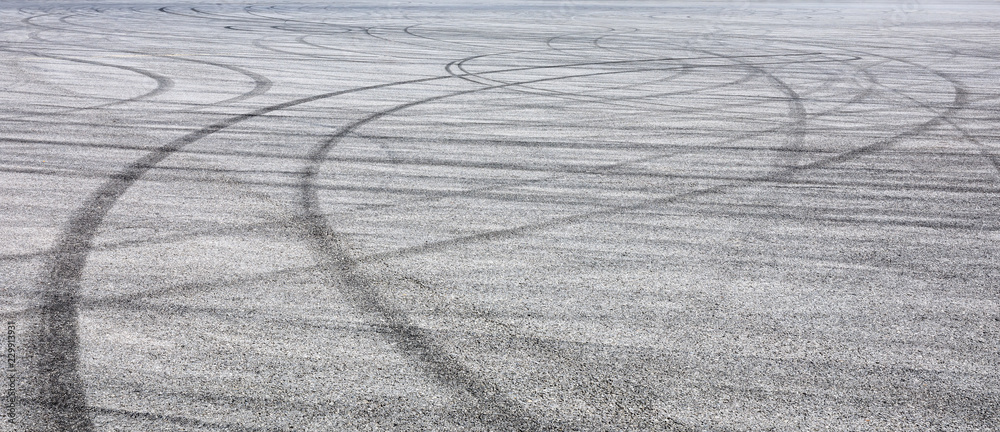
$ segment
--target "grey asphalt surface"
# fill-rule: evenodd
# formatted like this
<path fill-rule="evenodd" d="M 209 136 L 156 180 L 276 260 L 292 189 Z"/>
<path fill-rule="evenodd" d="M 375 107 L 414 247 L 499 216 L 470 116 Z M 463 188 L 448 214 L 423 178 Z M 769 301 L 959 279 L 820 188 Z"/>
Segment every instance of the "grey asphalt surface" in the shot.
<path fill-rule="evenodd" d="M 608 1 L 191 3 L 8 1 L 0 3 L 0 308 L 9 332 L 2 431 L 1000 431 L 1000 217 L 1000 5 L 989 3 L 612 2 Z"/>

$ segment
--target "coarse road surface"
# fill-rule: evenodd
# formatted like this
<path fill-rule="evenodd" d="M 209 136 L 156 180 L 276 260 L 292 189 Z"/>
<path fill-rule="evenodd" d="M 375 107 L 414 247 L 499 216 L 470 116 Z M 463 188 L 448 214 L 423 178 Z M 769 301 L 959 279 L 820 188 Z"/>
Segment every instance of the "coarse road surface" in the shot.
<path fill-rule="evenodd" d="M 1000 4 L 907 0 L 895 2 L 461 1 L 301 1 L 282 3 L 3 0 L 0 13 L 0 307 L 7 333 L 2 431 L 1000 431 Z"/>

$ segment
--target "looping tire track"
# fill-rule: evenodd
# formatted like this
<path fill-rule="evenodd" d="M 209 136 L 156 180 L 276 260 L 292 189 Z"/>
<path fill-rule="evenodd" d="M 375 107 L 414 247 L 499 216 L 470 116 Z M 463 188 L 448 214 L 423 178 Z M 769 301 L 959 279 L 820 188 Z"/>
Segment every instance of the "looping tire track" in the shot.
<path fill-rule="evenodd" d="M 250 90 L 236 96 L 209 104 L 211 106 L 223 105 L 238 102 L 267 93 L 273 83 L 267 77 L 237 66 L 202 59 L 179 57 L 171 57 L 130 50 L 119 50 L 118 53 L 140 55 L 148 55 L 159 58 L 207 65 L 226 69 L 248 77 L 254 82 L 254 87 Z M 33 55 L 58 59 L 67 61 L 105 66 L 131 71 L 154 79 L 157 83 L 157 88 L 142 95 L 119 101 L 66 111 L 64 113 L 104 108 L 151 98 L 170 90 L 174 84 L 173 80 L 167 77 L 148 70 L 126 66 L 73 58 L 38 54 L 32 51 Z M 77 33 L 90 34 L 95 33 L 78 30 L 59 29 L 35 24 L 29 18 L 22 21 L 34 27 L 52 30 L 69 31 Z M 41 38 L 35 33 L 31 37 L 36 40 L 63 46 L 87 48 L 86 45 L 66 43 L 46 40 Z M 59 20 L 64 23 L 66 16 Z M 69 25 L 80 26 L 75 24 Z"/>
<path fill-rule="evenodd" d="M 398 344 L 402 353 L 418 361 L 436 379 L 443 384 L 465 391 L 476 399 L 481 406 L 474 418 L 466 419 L 486 425 L 499 425 L 501 430 L 530 431 L 563 430 L 565 425 L 546 424 L 539 421 L 521 405 L 503 395 L 503 391 L 490 381 L 479 376 L 449 353 L 430 333 L 413 323 L 408 314 L 390 303 L 356 267 L 358 263 L 343 245 L 340 237 L 322 214 L 315 184 L 320 166 L 329 152 L 339 141 L 359 127 L 406 109 L 453 97 L 527 84 L 559 80 L 576 77 L 587 77 L 633 72 L 628 71 L 599 72 L 537 79 L 520 82 L 507 83 L 441 95 L 399 105 L 370 115 L 343 128 L 312 151 L 308 158 L 310 162 L 302 173 L 301 204 L 305 212 L 305 223 L 311 236 L 316 242 L 323 268 L 329 276 L 331 284 L 336 285 L 355 307 L 365 312 L 377 314 L 385 320 L 388 332 L 386 336 Z M 675 428 L 681 425 L 675 423 L 668 427 Z"/>
<path fill-rule="evenodd" d="M 567 216 L 542 222 L 486 232 L 404 248 L 357 258 L 357 262 L 371 262 L 441 250 L 456 246 L 519 236 L 532 232 L 579 223 L 592 218 L 629 212 L 655 206 L 674 203 L 702 196 L 722 193 L 756 184 L 784 181 L 793 175 L 839 163 L 887 149 L 903 139 L 918 135 L 943 122 L 956 111 L 960 110 L 968 100 L 965 92 L 960 88 L 956 88 L 953 104 L 945 111 L 915 127 L 886 139 L 806 164 L 791 166 L 771 174 L 747 179 L 737 182 L 690 191 L 662 198 L 651 199 L 634 204 L 617 206 L 607 209 Z"/>

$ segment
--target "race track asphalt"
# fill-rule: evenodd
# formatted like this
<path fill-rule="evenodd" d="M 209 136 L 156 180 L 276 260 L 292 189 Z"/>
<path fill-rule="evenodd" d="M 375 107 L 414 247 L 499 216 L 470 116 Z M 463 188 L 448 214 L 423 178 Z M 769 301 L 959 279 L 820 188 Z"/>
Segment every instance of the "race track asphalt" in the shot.
<path fill-rule="evenodd" d="M 0 7 L 0 310 L 7 331 L 1 431 L 711 431 L 1000 431 L 1000 3 L 900 2 L 460 1 L 230 2 L 3 0 Z"/>

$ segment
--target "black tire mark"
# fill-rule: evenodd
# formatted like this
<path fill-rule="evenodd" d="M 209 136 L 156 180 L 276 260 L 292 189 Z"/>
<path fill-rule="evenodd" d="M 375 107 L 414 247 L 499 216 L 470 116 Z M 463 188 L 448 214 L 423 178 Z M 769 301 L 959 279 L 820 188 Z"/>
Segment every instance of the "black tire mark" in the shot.
<path fill-rule="evenodd" d="M 492 383 L 481 378 L 454 358 L 425 330 L 413 324 L 408 315 L 380 295 L 369 280 L 356 269 L 357 261 L 351 258 L 338 235 L 329 225 L 321 212 L 315 184 L 320 164 L 327 159 L 327 153 L 343 138 L 361 126 L 406 109 L 444 99 L 484 91 L 577 77 L 588 77 L 636 72 L 636 70 L 600 72 L 530 80 L 450 93 L 400 105 L 368 116 L 343 128 L 312 151 L 309 157 L 311 162 L 302 173 L 302 206 L 305 211 L 306 223 L 331 277 L 331 281 L 342 287 L 343 294 L 360 310 L 382 316 L 391 332 L 388 337 L 399 344 L 403 353 L 418 360 L 442 383 L 465 390 L 491 410 L 500 411 L 498 421 L 511 428 L 518 430 L 545 430 L 546 426 L 532 419 L 530 415 L 514 401 L 498 396 L 499 389 Z M 631 63 L 649 60 L 635 61 L 615 61 L 606 63 Z M 648 70 L 668 70 L 673 69 L 668 67 Z"/>
<path fill-rule="evenodd" d="M 968 91 L 954 78 L 948 75 L 911 61 L 892 56 L 888 56 L 865 51 L 846 49 L 841 49 L 842 51 L 860 53 L 866 55 L 874 56 L 924 69 L 950 83 L 956 90 L 962 94 L 962 107 L 970 102 Z M 1000 158 L 990 152 L 985 145 L 966 130 L 960 127 L 950 116 L 943 117 L 943 120 L 951 126 L 967 141 L 976 145 L 984 158 L 991 163 L 996 171 L 1000 174 Z M 907 95 L 896 89 L 879 84 L 879 86 L 902 96 L 916 103 L 933 114 L 940 116 L 942 114 L 931 106 L 924 102 L 919 101 Z M 831 47 L 827 44 L 807 43 L 799 43 L 805 45 L 821 47 Z M 954 105 L 948 108 L 949 111 L 954 110 Z M 777 40 L 774 42 L 782 42 Z"/>
<path fill-rule="evenodd" d="M 422 245 L 402 248 L 391 251 L 355 258 L 354 263 L 379 261 L 443 250 L 457 246 L 486 242 L 521 236 L 530 233 L 584 222 L 600 216 L 609 216 L 631 212 L 646 208 L 671 204 L 709 195 L 714 195 L 740 189 L 763 182 L 779 182 L 801 173 L 844 162 L 891 148 L 895 144 L 904 139 L 916 136 L 944 122 L 946 118 L 962 108 L 967 102 L 967 95 L 963 89 L 956 88 L 953 103 L 945 111 L 913 128 L 885 139 L 809 163 L 788 167 L 771 174 L 738 180 L 734 182 L 647 200 L 633 204 L 613 206 L 611 208 L 557 218 L 546 221 L 498 230 L 488 231 L 456 238 L 426 243 Z"/>
<path fill-rule="evenodd" d="M 358 127 L 407 108 L 462 94 L 468 94 L 484 90 L 476 89 L 430 98 L 402 105 L 370 115 L 342 129 L 311 152 L 309 158 L 310 162 L 303 171 L 300 189 L 302 194 L 301 203 L 306 212 L 305 223 L 319 251 L 322 265 L 328 275 L 330 284 L 337 286 L 354 307 L 362 311 L 376 314 L 382 317 L 388 330 L 385 336 L 396 343 L 402 353 L 418 362 L 437 381 L 449 387 L 465 391 L 480 404 L 475 418 L 467 419 L 485 425 L 496 425 L 500 430 L 523 431 L 539 431 L 552 429 L 533 417 L 524 407 L 507 397 L 497 385 L 480 377 L 447 351 L 429 332 L 413 323 L 406 312 L 389 303 L 355 267 L 355 263 L 342 244 L 340 237 L 328 224 L 321 212 L 315 183 L 319 168 L 329 151 L 342 138 Z"/>
<path fill-rule="evenodd" d="M 687 60 L 723 60 L 743 58 L 777 58 L 803 56 L 819 56 L 825 54 L 816 52 L 817 53 L 802 53 L 763 55 L 732 56 L 696 57 L 673 57 L 651 58 L 632 60 L 619 60 L 598 62 L 576 63 L 565 65 L 547 66 L 531 68 L 532 70 L 553 67 L 565 67 L 607 65 L 635 63 L 675 61 L 680 63 L 682 70 L 702 68 L 730 68 L 735 66 L 731 64 L 693 64 L 683 62 Z M 469 80 L 484 85 L 507 84 L 507 82 L 483 77 L 479 74 L 467 70 L 464 65 L 467 61 L 499 54 L 487 54 L 474 56 L 449 63 L 445 68 L 449 73 L 467 80 L 470 75 L 488 81 L 484 83 L 473 80 Z M 757 67 L 767 65 L 776 65 L 810 63 L 821 63 L 849 61 L 859 59 L 855 57 L 841 60 L 833 59 L 793 62 L 757 63 L 751 64 L 742 61 L 743 66 L 750 67 Z M 581 93 L 570 93 L 554 91 L 546 89 L 538 89 L 527 86 L 515 86 L 514 89 L 521 87 L 547 94 L 564 95 L 568 97 L 587 97 Z M 657 95 L 644 95 L 631 98 L 622 98 L 622 100 L 653 98 Z M 686 94 L 684 92 L 667 92 L 662 95 Z M 703 88 L 690 91 L 701 91 L 705 89 L 720 88 L 716 86 Z M 722 86 L 743 82 L 742 78 L 731 83 L 727 83 Z M 451 70 L 453 66 L 463 73 L 457 73 Z M 491 74 L 496 72 L 490 70 Z"/>
<path fill-rule="evenodd" d="M 48 31 L 55 31 L 59 32 L 70 31 L 77 33 L 99 36 L 103 38 L 107 38 L 107 33 L 78 30 L 70 30 L 65 28 L 53 27 L 32 22 L 36 19 L 47 16 L 56 15 L 53 13 L 29 17 L 21 21 L 26 24 Z M 130 36 L 143 35 L 154 36 L 161 40 L 173 40 L 179 42 L 201 42 L 199 38 L 178 36 L 176 33 L 163 33 L 144 31 L 134 31 L 134 30 L 123 36 Z M 84 27 L 79 25 L 69 24 L 79 27 Z"/>
<path fill-rule="evenodd" d="M 729 83 L 725 83 L 707 88 L 718 88 L 736 84 L 750 79 L 756 74 L 763 74 L 778 85 L 790 98 L 790 108 L 794 121 L 790 128 L 793 134 L 793 141 L 774 150 L 781 154 L 800 155 L 803 151 L 801 144 L 804 138 L 804 129 L 806 118 L 813 116 L 827 115 L 852 104 L 868 96 L 871 87 L 848 101 L 842 106 L 818 113 L 811 114 L 806 112 L 801 102 L 801 97 L 785 83 L 771 74 L 758 67 L 746 62 L 739 62 L 747 66 L 752 73 L 738 80 Z M 544 179 L 532 180 L 505 184 L 492 187 L 485 187 L 466 191 L 437 193 L 425 197 L 418 201 L 436 200 L 447 197 L 478 195 L 484 191 L 551 180 L 555 176 Z M 558 170 L 562 172 L 574 172 L 599 173 L 636 163 L 646 162 L 674 156 L 679 153 L 673 152 L 663 155 L 657 155 L 613 164 L 601 167 L 589 167 L 583 170 Z M 632 97 L 627 99 L 664 96 L 696 92 L 704 89 L 690 90 Z M 774 132 L 787 128 L 782 126 L 738 138 L 739 140 Z M 412 161 L 422 165 L 460 165 L 465 167 L 469 164 L 459 164 L 439 163 L 423 161 Z M 495 166 L 487 164 L 489 168 L 508 169 L 522 169 L 516 166 Z M 452 64 L 461 65 L 466 59 L 457 63 L 451 62 L 446 69 L 462 79 L 466 76 L 456 74 L 449 69 Z M 575 96 L 578 94 L 561 92 L 552 92 L 558 95 Z M 396 204 L 384 204 L 376 207 L 393 206 Z M 462 68 L 461 70 L 470 75 L 475 75 Z M 468 59 L 478 58 L 483 56 L 475 56 Z M 690 150 L 684 153 L 689 153 L 695 150 Z M 501 81 L 489 80 L 497 83 Z M 514 88 L 516 92 L 521 88 Z M 717 149 L 717 145 L 710 148 Z M 481 164 L 474 167 L 483 167 Z M 736 140 L 727 140 L 731 142 Z"/>
<path fill-rule="evenodd" d="M 43 422 L 52 425 L 56 430 L 91 431 L 93 427 L 88 415 L 82 383 L 77 370 L 78 360 L 78 309 L 79 283 L 97 230 L 114 205 L 132 185 L 157 164 L 186 146 L 238 123 L 270 113 L 299 105 L 349 93 L 398 85 L 424 82 L 443 78 L 435 77 L 369 86 L 311 96 L 262 108 L 249 113 L 232 117 L 202 128 L 158 148 L 119 171 L 93 192 L 73 215 L 56 242 L 42 276 L 40 301 L 41 321 L 37 347 L 38 365 L 42 380 L 39 384 L 42 402 L 51 409 L 42 410 Z"/>
<path fill-rule="evenodd" d="M 660 397 L 649 389 L 637 392 L 642 386 L 627 379 L 623 381 L 606 377 L 600 378 L 593 376 L 586 366 L 576 362 L 569 356 L 551 344 L 536 342 L 523 347 L 529 351 L 539 352 L 548 359 L 564 365 L 582 378 L 575 380 L 596 389 L 600 392 L 586 391 L 581 393 L 595 406 L 600 406 L 608 401 L 595 398 L 596 394 L 605 394 L 610 395 L 616 408 L 612 416 L 619 428 L 623 422 L 633 428 L 639 427 L 644 430 L 685 427 L 680 423 L 670 418 L 667 424 L 656 423 L 650 420 L 658 417 L 649 414 L 652 409 L 651 399 Z M 783 146 L 777 151 L 798 153 L 802 151 L 801 144 L 804 134 L 803 129 L 807 115 L 798 94 L 783 81 L 761 68 L 745 62 L 740 62 L 756 73 L 764 75 L 770 79 L 789 96 L 790 111 L 795 121 L 792 125 L 793 143 Z M 494 323 L 507 340 L 533 340 L 530 335 L 512 327 L 495 318 L 491 319 L 487 312 L 477 311 L 476 315 Z M 418 279 L 406 278 L 419 285 L 424 286 Z M 455 196 L 455 193 L 435 194 L 434 199 L 439 195 Z M 633 160 L 615 165 L 634 164 Z M 657 155 L 647 159 L 660 159 L 663 155 Z M 725 57 L 714 53 L 705 52 L 721 58 Z"/>
<path fill-rule="evenodd" d="M 173 80 L 168 77 L 158 74 L 154 72 L 134 67 L 101 62 L 90 60 L 79 59 L 35 52 L 9 49 L 4 48 L 0 50 L 8 52 L 31 55 L 33 56 L 77 63 L 114 68 L 131 72 L 145 76 L 152 79 L 156 82 L 156 88 L 138 96 L 97 105 L 70 109 L 58 112 L 61 114 L 100 109 L 139 101 L 151 98 L 166 92 L 170 90 L 174 84 Z M 7 118 L 4 120 L 12 120 L 16 118 L 30 117 L 34 114 L 29 114 L 13 118 Z"/>
<path fill-rule="evenodd" d="M 254 82 L 254 88 L 239 95 L 220 101 L 204 104 L 205 107 L 222 105 L 241 101 L 264 94 L 270 89 L 272 83 L 267 77 L 237 66 L 200 59 L 150 54 L 141 51 L 117 50 L 117 53 L 141 55 L 171 60 L 184 61 L 222 68 L 247 76 Z M 149 71 L 138 72 L 140 69 L 123 66 L 119 68 L 143 74 L 157 80 L 158 86 L 157 91 L 152 92 L 122 101 L 117 101 L 112 103 L 71 110 L 70 112 L 103 108 L 152 97 L 169 90 L 174 83 L 168 78 Z M 46 40 L 38 37 L 37 33 L 32 35 L 33 39 L 56 45 L 83 48 L 90 48 L 84 45 Z M 49 27 L 43 27 L 56 31 L 67 31 L 81 33 L 90 33 L 78 30 L 60 29 Z M 72 26 L 83 27 L 82 25 L 63 22 L 69 16 L 60 19 L 60 21 Z M 27 19 L 23 21 L 29 25 L 38 27 L 39 25 L 32 23 Z M 160 80 L 166 80 L 167 84 L 163 90 L 158 87 L 163 87 Z M 80 62 L 93 62 L 88 60 Z M 114 65 L 108 65 L 114 67 L 119 67 Z M 74 58 L 69 61 L 76 61 Z"/>
<path fill-rule="evenodd" d="M 341 129 L 311 152 L 309 158 L 310 162 L 303 171 L 301 184 L 302 206 L 305 212 L 305 222 L 320 252 L 320 258 L 330 277 L 330 282 L 341 287 L 342 292 L 357 309 L 382 316 L 390 332 L 387 336 L 399 345 L 403 353 L 417 360 L 441 383 L 464 390 L 479 400 L 485 410 L 494 412 L 495 416 L 492 420 L 511 430 L 546 430 L 552 427 L 535 420 L 517 403 L 503 396 L 496 385 L 480 377 L 456 359 L 427 331 L 413 324 L 409 316 L 378 293 L 370 280 L 355 268 L 359 262 L 350 256 L 340 237 L 321 213 L 315 184 L 320 164 L 327 159 L 327 153 L 342 139 L 359 127 L 409 108 L 453 97 L 520 85 L 579 77 L 591 77 L 635 72 L 636 70 L 600 72 L 536 79 L 450 93 L 403 104 L 372 114 Z M 592 217 L 592 212 L 535 225 L 553 226 Z M 462 238 L 479 240 L 495 236 L 495 232 Z M 522 227 L 503 231 L 506 235 L 530 231 Z M 647 70 L 669 70 L 673 68 L 666 67 Z M 708 191 L 695 191 L 701 196 Z M 531 230 L 539 228 L 532 224 Z"/>
<path fill-rule="evenodd" d="M 405 109 L 451 97 L 530 83 L 564 79 L 569 78 L 563 77 L 537 79 L 519 83 L 506 83 L 484 88 L 451 93 L 401 105 L 373 114 L 347 126 L 315 149 L 310 156 L 311 164 L 303 171 L 302 201 L 306 214 L 306 221 L 324 259 L 324 266 L 331 274 L 331 282 L 338 282 L 342 292 L 357 309 L 382 316 L 390 332 L 387 336 L 397 343 L 403 353 L 418 360 L 441 383 L 464 390 L 476 398 L 483 406 L 479 410 L 496 411 L 499 417 L 492 419 L 503 425 L 505 430 L 546 430 L 551 428 L 534 419 L 529 412 L 514 401 L 502 396 L 501 390 L 493 383 L 480 377 L 450 354 L 428 331 L 414 324 L 407 314 L 383 297 L 368 278 L 355 269 L 357 262 L 352 259 L 338 236 L 320 212 L 318 196 L 314 185 L 320 163 L 328 159 L 326 154 L 341 139 L 359 127 Z M 568 77 L 608 75 L 633 71 L 615 71 L 574 75 Z M 679 422 L 667 423 L 672 429 L 680 426 Z"/>
<path fill-rule="evenodd" d="M 311 96 L 262 108 L 248 113 L 228 118 L 190 133 L 155 150 L 125 167 L 92 193 L 72 216 L 53 247 L 40 284 L 41 321 L 37 347 L 38 364 L 42 381 L 40 385 L 41 399 L 49 409 L 42 411 L 43 422 L 51 425 L 59 430 L 90 431 L 93 427 L 87 411 L 83 386 L 78 373 L 78 302 L 79 284 L 97 229 L 120 197 L 147 172 L 165 159 L 188 145 L 238 123 L 270 113 L 307 103 L 351 93 L 407 84 L 413 84 L 452 78 L 448 76 L 439 76 L 361 87 Z M 476 398 L 487 402 L 490 407 L 502 409 L 499 418 L 511 426 L 529 430 L 543 430 L 537 421 L 529 420 L 520 409 L 491 390 L 489 384 L 474 386 Z M 400 328 L 406 341 L 421 341 L 421 334 L 410 328 Z M 398 108 L 370 117 L 355 127 L 404 108 Z M 317 233 L 317 219 L 310 217 L 307 223 L 310 232 Z M 321 145 L 321 151 L 309 156 L 314 165 L 325 151 Z M 303 188 L 315 194 L 315 189 L 305 181 Z M 446 367 L 438 371 L 446 376 L 454 370 Z M 477 89 L 462 93 L 481 91 Z M 604 74 L 621 72 L 600 72 Z M 415 348 L 424 346 L 418 343 Z"/>

